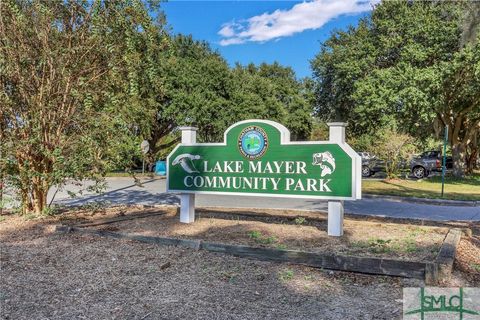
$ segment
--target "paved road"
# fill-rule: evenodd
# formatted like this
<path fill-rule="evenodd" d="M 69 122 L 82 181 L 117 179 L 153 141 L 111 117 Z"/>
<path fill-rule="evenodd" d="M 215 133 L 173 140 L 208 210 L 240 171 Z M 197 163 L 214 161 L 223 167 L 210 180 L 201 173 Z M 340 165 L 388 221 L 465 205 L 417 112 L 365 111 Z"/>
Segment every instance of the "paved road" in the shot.
<path fill-rule="evenodd" d="M 142 186 L 135 185 L 132 178 L 107 178 L 108 189 L 100 195 L 89 192 L 85 192 L 79 197 L 73 199 L 69 197 L 67 190 L 75 192 L 89 185 L 89 182 L 80 187 L 70 183 L 64 190 L 59 190 L 55 197 L 55 203 L 70 205 L 81 205 L 94 202 L 103 202 L 113 204 L 141 204 L 145 205 L 166 204 L 178 204 L 179 200 L 177 196 L 165 192 L 165 180 L 161 179 L 147 180 L 142 180 Z M 461 220 L 480 221 L 480 207 L 441 206 L 399 202 L 380 199 L 364 199 L 362 200 L 345 202 L 345 209 L 346 213 L 394 217 L 399 218 L 412 218 L 442 221 L 447 220 Z M 196 206 L 214 206 L 249 208 L 301 209 L 306 210 L 327 211 L 327 201 L 307 199 L 291 199 L 239 196 L 197 195 Z M 54 194 L 55 190 L 51 190 L 50 197 Z"/>

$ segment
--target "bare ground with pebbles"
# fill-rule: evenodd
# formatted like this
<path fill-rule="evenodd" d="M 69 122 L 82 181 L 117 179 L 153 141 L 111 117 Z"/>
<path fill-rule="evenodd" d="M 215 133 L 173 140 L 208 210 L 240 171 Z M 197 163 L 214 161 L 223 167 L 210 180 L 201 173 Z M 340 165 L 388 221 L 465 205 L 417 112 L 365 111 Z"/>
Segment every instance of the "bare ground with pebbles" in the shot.
<path fill-rule="evenodd" d="M 0 308 L 0 319 L 225 319 L 396 319 L 402 316 L 402 287 L 423 285 L 421 281 L 389 277 L 372 276 L 341 272 L 335 272 L 290 265 L 256 261 L 183 248 L 159 246 L 129 241 L 74 234 L 58 234 L 53 232 L 53 224 L 58 222 L 58 218 L 26 221 L 22 217 L 6 216 L 0 224 Z M 94 220 L 119 213 L 93 214 L 88 212 L 62 217 L 77 220 Z M 475 282 L 465 282 L 464 274 L 457 272 L 453 280 L 455 285 L 479 285 Z"/>
<path fill-rule="evenodd" d="M 332 252 L 343 254 L 420 261 L 432 261 L 437 255 L 448 230 L 444 227 L 413 225 L 373 221 L 357 220 L 346 218 L 344 222 L 344 237 L 332 237 L 327 235 L 327 219 L 322 215 L 316 215 L 297 217 L 295 215 L 259 214 L 249 211 L 225 213 L 210 209 L 203 209 L 198 212 L 195 223 L 189 224 L 180 223 L 175 210 L 166 210 L 164 215 L 141 219 L 137 219 L 106 225 L 95 226 L 96 229 L 148 236 L 155 236 L 202 240 L 206 241 L 233 244 L 241 244 L 250 246 L 300 250 L 312 252 Z"/>

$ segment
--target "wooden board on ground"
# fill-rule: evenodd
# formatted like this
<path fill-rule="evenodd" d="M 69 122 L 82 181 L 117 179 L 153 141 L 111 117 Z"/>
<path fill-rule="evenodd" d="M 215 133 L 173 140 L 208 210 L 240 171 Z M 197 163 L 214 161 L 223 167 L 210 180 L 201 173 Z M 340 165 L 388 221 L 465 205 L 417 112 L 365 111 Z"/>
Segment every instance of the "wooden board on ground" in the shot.
<path fill-rule="evenodd" d="M 325 235 L 326 224 L 323 218 L 308 217 L 309 221 L 304 217 L 287 215 L 237 214 L 202 211 L 195 224 L 180 224 L 176 218 L 176 209 L 148 215 L 139 213 L 82 224 L 73 227 L 59 226 L 57 232 L 75 231 L 102 236 L 127 239 L 162 245 L 172 245 L 204 250 L 260 260 L 294 263 L 321 268 L 424 279 L 429 283 L 434 283 L 445 277 L 453 264 L 455 249 L 460 237 L 461 231 L 455 230 L 448 232 L 447 228 L 413 226 L 356 220 L 343 238 L 333 238 Z M 344 249 L 349 249 L 358 253 L 354 255 Z M 115 223 L 115 227 L 103 226 Z M 368 236 L 367 240 L 361 238 Z"/>

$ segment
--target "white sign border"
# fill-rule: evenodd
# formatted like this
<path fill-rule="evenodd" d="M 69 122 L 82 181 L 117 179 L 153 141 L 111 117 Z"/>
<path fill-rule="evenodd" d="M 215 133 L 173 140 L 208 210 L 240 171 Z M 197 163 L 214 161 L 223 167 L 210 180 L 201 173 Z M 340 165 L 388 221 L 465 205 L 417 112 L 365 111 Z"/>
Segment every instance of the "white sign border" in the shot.
<path fill-rule="evenodd" d="M 171 193 L 196 194 L 211 194 L 241 196 L 268 197 L 293 198 L 304 199 L 335 200 L 357 200 L 361 199 L 361 184 L 362 180 L 361 173 L 361 157 L 346 143 L 339 143 L 331 141 L 290 141 L 290 132 L 286 127 L 279 123 L 270 120 L 250 119 L 237 122 L 230 126 L 224 133 L 224 141 L 220 143 L 197 143 L 191 144 L 179 143 L 167 157 L 167 167 L 166 188 L 166 192 Z M 352 197 L 324 196 L 301 195 L 297 195 L 270 193 L 250 193 L 234 192 L 212 191 L 204 191 L 182 190 L 169 189 L 170 158 L 180 146 L 227 146 L 227 133 L 233 128 L 239 125 L 254 122 L 267 124 L 276 128 L 280 133 L 280 145 L 296 145 L 319 144 L 336 144 L 352 158 Z"/>

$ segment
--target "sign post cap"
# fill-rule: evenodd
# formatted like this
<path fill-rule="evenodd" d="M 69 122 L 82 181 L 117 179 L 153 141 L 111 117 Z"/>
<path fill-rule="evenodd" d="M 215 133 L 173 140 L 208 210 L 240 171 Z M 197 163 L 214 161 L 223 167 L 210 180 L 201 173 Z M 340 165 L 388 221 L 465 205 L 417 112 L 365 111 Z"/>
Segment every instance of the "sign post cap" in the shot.
<path fill-rule="evenodd" d="M 184 130 L 197 131 L 198 129 L 198 127 L 190 126 L 181 126 L 179 127 L 178 128 L 178 129 L 184 131 Z"/>
<path fill-rule="evenodd" d="M 326 124 L 330 127 L 345 127 L 349 124 L 346 122 L 329 122 Z"/>

